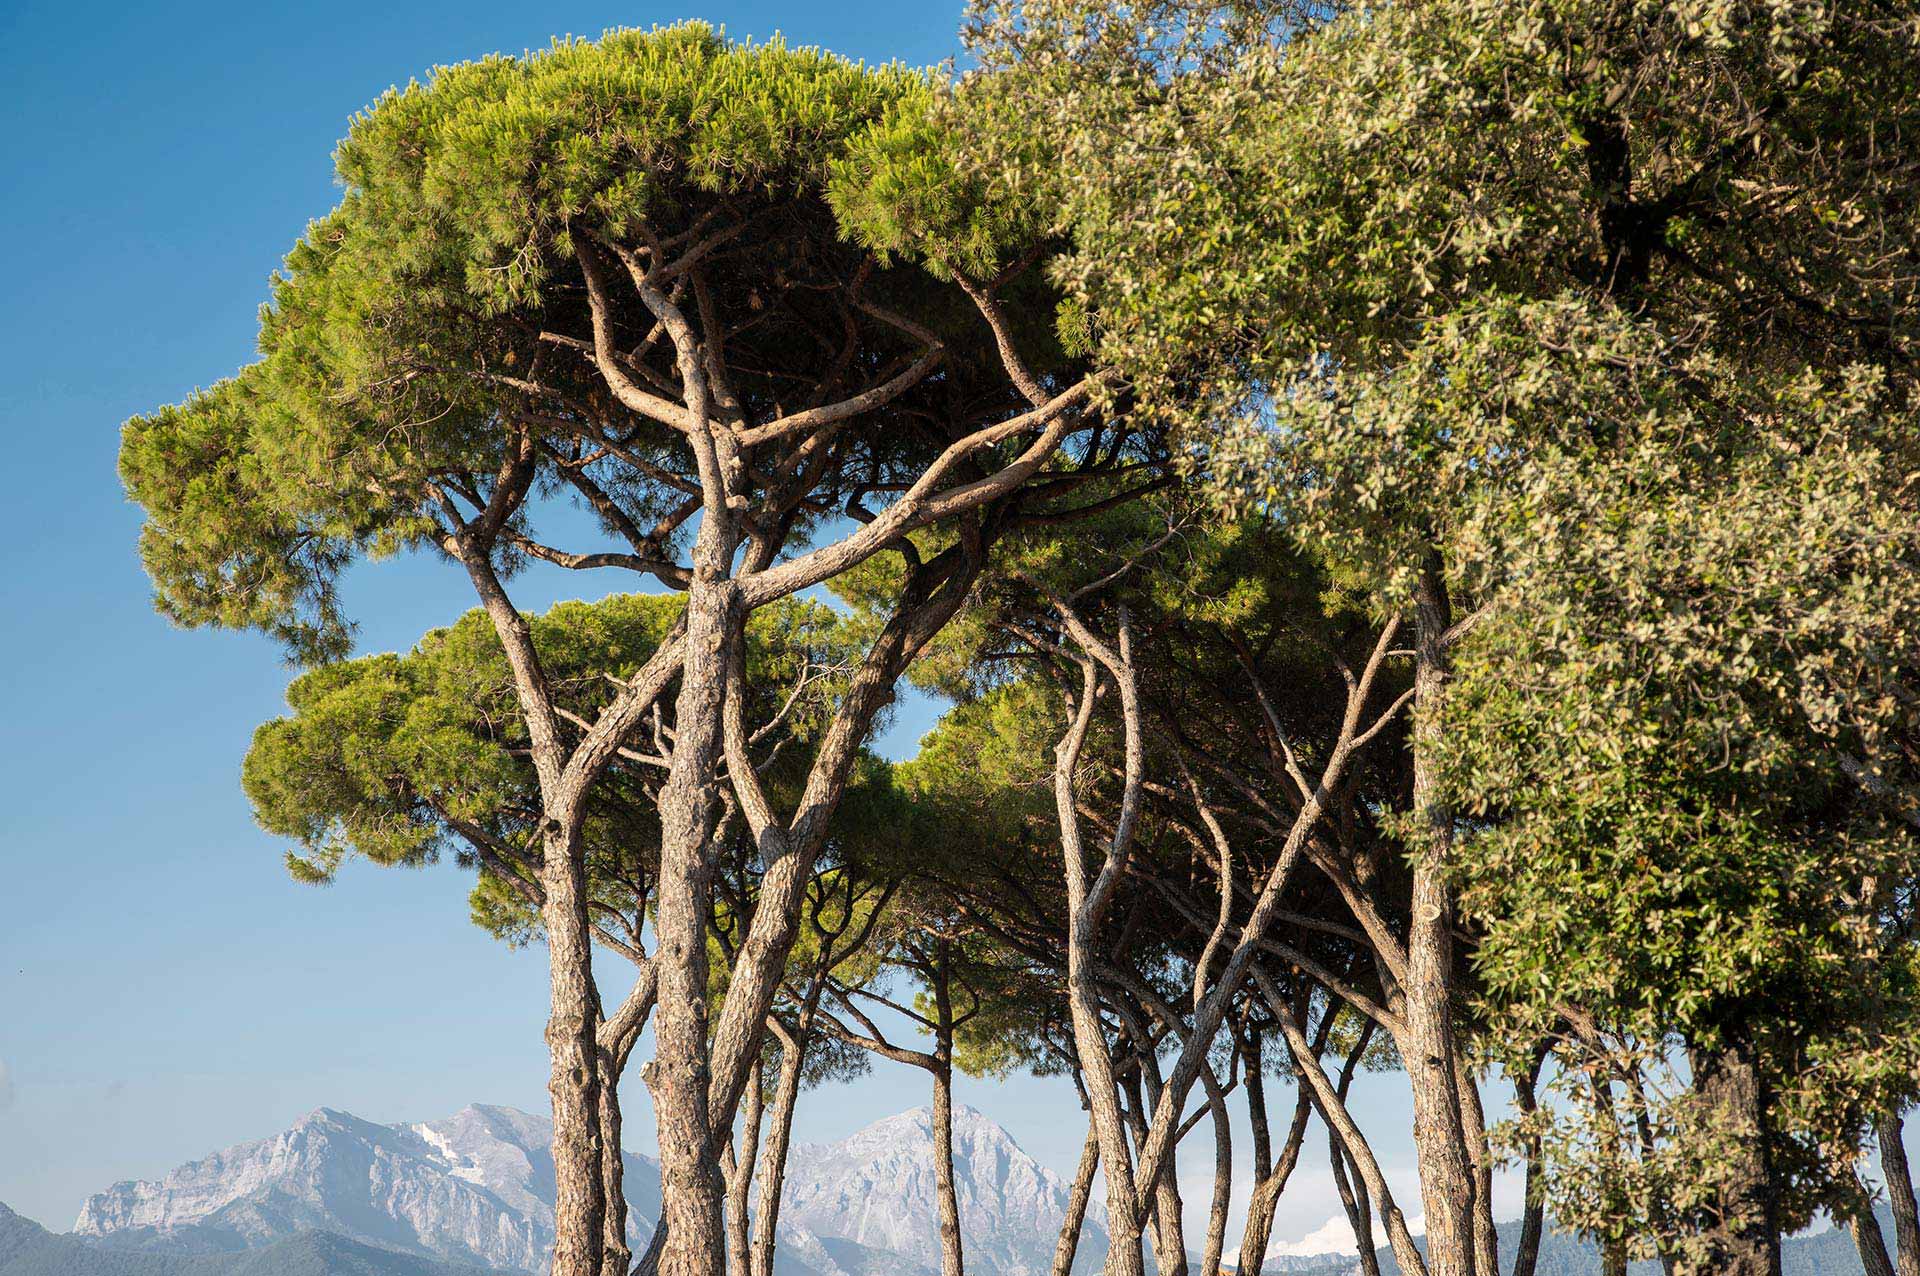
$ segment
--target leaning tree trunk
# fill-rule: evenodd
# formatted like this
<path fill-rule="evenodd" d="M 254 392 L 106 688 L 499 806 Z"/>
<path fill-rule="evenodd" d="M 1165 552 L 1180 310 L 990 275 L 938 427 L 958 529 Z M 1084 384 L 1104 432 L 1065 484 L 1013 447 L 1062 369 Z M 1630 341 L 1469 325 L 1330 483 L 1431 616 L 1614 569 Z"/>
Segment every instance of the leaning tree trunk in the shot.
<path fill-rule="evenodd" d="M 1430 559 L 1422 571 L 1416 592 L 1415 725 L 1413 735 L 1413 801 L 1419 820 L 1418 843 L 1414 849 L 1403 1032 L 1398 1043 L 1409 1079 L 1413 1101 L 1414 1135 L 1427 1225 L 1428 1261 L 1433 1276 L 1476 1276 L 1475 1171 L 1462 1122 L 1458 1049 L 1454 1032 L 1453 902 L 1443 875 L 1452 842 L 1452 814 L 1440 796 L 1436 770 L 1440 728 L 1437 715 L 1449 674 L 1443 636 L 1451 622 L 1449 601 L 1437 559 Z"/>
<path fill-rule="evenodd" d="M 1328 1132 L 1329 1164 L 1336 1188 L 1354 1235 L 1361 1276 L 1380 1276 L 1378 1253 L 1374 1242 L 1371 1215 L 1371 1200 L 1364 1183 L 1349 1173 L 1350 1159 L 1337 1130 L 1330 1126 Z"/>
<path fill-rule="evenodd" d="M 601 1061 L 597 1037 L 599 1013 L 591 966 L 591 933 L 587 910 L 584 862 L 576 852 L 577 831 L 558 827 L 554 821 L 544 837 L 543 918 L 550 956 L 550 1008 L 546 1034 L 550 1057 L 550 1093 L 554 1132 L 556 1241 L 551 1276 L 602 1276 L 606 1193 L 602 1153 L 604 1145 L 600 1098 Z"/>
<path fill-rule="evenodd" d="M 1071 1187 L 1064 1219 L 1057 1243 L 1050 1276 L 1071 1276 L 1090 1198 L 1093 1179 L 1099 1163 L 1099 1132 L 1090 1120 L 1086 1139 Z"/>
<path fill-rule="evenodd" d="M 1252 971 L 1255 982 L 1279 1024 L 1291 1053 L 1297 1075 L 1309 1087 L 1316 1110 L 1325 1124 L 1340 1135 L 1360 1182 L 1365 1184 L 1377 1204 L 1396 1261 L 1403 1276 L 1430 1276 L 1430 1269 L 1414 1241 L 1372 1149 L 1321 1064 L 1317 1052 L 1269 976 L 1257 966 Z"/>
<path fill-rule="evenodd" d="M 1370 1195 L 1357 1173 L 1349 1177 L 1347 1167 L 1354 1162 L 1338 1130 L 1328 1121 L 1330 1167 L 1355 1239 L 1362 1276 L 1380 1276 L 1378 1254 L 1373 1238 Z M 1369 1020 L 1364 1025 L 1356 1042 L 1344 1061 L 1334 1092 L 1339 1105 L 1345 1106 L 1356 1070 L 1372 1039 L 1376 1026 Z"/>
<path fill-rule="evenodd" d="M 1903 1142 L 1903 1121 L 1898 1110 L 1891 1110 L 1874 1125 L 1879 1146 L 1882 1170 L 1895 1227 L 1895 1261 L 1897 1276 L 1920 1276 L 1920 1208 L 1916 1204 L 1913 1181 Z"/>
<path fill-rule="evenodd" d="M 1861 1261 L 1864 1276 L 1895 1276 L 1895 1269 L 1872 1206 L 1871 1197 L 1863 1185 L 1856 1180 L 1851 1197 L 1847 1204 L 1846 1223 Z"/>
<path fill-rule="evenodd" d="M 1765 1131 L 1765 1095 L 1752 1045 L 1735 1037 L 1712 1048 L 1691 1051 L 1694 1088 L 1708 1105 L 1713 1129 L 1727 1140 L 1718 1155 L 1723 1178 L 1718 1202 L 1703 1231 L 1704 1253 L 1680 1263 L 1677 1270 L 1690 1276 L 1780 1276 L 1779 1221 L 1771 1179 L 1771 1166 Z"/>

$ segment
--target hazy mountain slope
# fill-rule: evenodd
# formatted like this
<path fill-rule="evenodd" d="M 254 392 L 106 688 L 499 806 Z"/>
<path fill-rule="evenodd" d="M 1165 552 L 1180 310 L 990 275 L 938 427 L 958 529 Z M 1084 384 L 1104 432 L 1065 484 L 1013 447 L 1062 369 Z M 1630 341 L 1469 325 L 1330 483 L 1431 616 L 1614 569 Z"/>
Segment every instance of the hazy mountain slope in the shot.
<path fill-rule="evenodd" d="M 304 1232 L 259 1249 L 223 1254 L 192 1254 L 108 1248 L 69 1236 L 56 1235 L 0 1205 L 0 1276 L 493 1276 L 479 1268 L 458 1266 L 369 1246 L 336 1235 Z"/>

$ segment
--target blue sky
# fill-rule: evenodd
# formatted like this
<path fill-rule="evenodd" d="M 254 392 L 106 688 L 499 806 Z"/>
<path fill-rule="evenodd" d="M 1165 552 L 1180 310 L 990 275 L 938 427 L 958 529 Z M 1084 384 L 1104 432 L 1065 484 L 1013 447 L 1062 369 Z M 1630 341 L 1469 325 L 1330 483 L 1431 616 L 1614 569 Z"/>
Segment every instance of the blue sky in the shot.
<path fill-rule="evenodd" d="M 784 35 L 871 60 L 939 61 L 956 51 L 957 0 L 694 7 L 413 3 L 95 5 L 15 2 L 0 10 L 7 93 L 0 168 L 8 231 L 0 240 L 8 302 L 0 314 L 0 433 L 14 477 L 0 506 L 0 666 L 7 720 L 0 816 L 0 1202 L 64 1231 L 87 1193 L 280 1128 L 322 1104 L 383 1121 L 429 1119 L 476 1100 L 544 1109 L 544 955 L 504 950 L 470 926 L 457 871 L 350 871 L 324 891 L 294 885 L 281 866 L 282 848 L 253 826 L 238 787 L 238 765 L 253 726 L 280 711 L 287 670 L 264 638 L 172 629 L 152 611 L 134 550 L 139 514 L 125 502 L 113 469 L 120 422 L 229 374 L 249 359 L 266 278 L 304 225 L 336 200 L 329 154 L 352 112 L 435 64 L 544 45 L 551 36 L 703 16 L 737 35 Z M 437 562 L 411 560 L 359 569 L 346 587 L 366 651 L 399 647 L 472 605 L 463 580 Z M 962 1083 L 960 1097 L 1007 1125 L 1035 1156 L 1070 1174 L 1084 1129 L 1071 1093 L 1057 1082 Z M 825 1140 L 924 1100 L 923 1074 L 883 1065 L 849 1092 L 803 1100 L 799 1136 Z M 1414 1212 L 1402 1082 L 1364 1078 L 1356 1104 Z M 1317 1150 L 1281 1208 L 1279 1238 L 1310 1233 L 1339 1208 Z M 520 582 L 523 606 L 608 587 L 557 572 Z M 883 743 L 896 756 L 911 751 L 932 710 L 910 704 Z M 631 1146 L 652 1149 L 651 1116 L 638 1083 L 627 1088 Z M 1212 1151 L 1193 1146 L 1182 1167 L 1206 1175 Z"/>

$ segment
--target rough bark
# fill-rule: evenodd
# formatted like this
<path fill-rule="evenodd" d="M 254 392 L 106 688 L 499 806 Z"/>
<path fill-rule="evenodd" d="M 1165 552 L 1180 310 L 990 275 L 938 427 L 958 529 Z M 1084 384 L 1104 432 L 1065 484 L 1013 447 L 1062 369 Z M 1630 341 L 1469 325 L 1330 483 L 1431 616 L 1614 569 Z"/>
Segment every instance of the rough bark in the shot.
<path fill-rule="evenodd" d="M 1498 1239 L 1492 1206 L 1493 1160 L 1486 1136 L 1484 1111 L 1476 1080 L 1463 1057 L 1456 1056 L 1456 1087 L 1460 1097 L 1463 1140 L 1473 1169 L 1475 1189 L 1474 1208 L 1474 1245 L 1477 1270 L 1487 1276 L 1499 1276 Z"/>
<path fill-rule="evenodd" d="M 1074 791 L 1075 771 L 1091 722 L 1099 687 L 1096 667 L 1090 660 L 1083 666 L 1083 685 L 1074 720 L 1056 750 L 1055 793 L 1068 898 L 1067 979 L 1068 1006 L 1077 1060 L 1085 1081 L 1092 1123 L 1097 1132 L 1106 1188 L 1107 1223 L 1110 1241 L 1105 1262 L 1106 1276 L 1143 1276 L 1141 1249 L 1143 1218 L 1132 1172 L 1132 1154 L 1120 1109 L 1115 1072 L 1099 1010 L 1100 1000 L 1094 972 L 1094 944 L 1117 867 L 1118 854 L 1126 848 L 1110 845 L 1106 865 L 1094 883 L 1088 884 Z"/>
<path fill-rule="evenodd" d="M 1779 1221 L 1771 1180 L 1771 1167 L 1765 1132 L 1765 1096 L 1753 1047 L 1735 1036 L 1710 1049 L 1691 1050 L 1694 1087 L 1710 1107 L 1714 1130 L 1726 1140 L 1718 1156 L 1722 1182 L 1719 1201 L 1702 1234 L 1703 1252 L 1678 1266 L 1688 1276 L 1780 1276 Z"/>
<path fill-rule="evenodd" d="M 1845 1222 L 1854 1242 L 1862 1264 L 1863 1276 L 1895 1276 L 1894 1266 L 1873 1210 L 1871 1197 L 1863 1187 L 1856 1183 Z"/>
<path fill-rule="evenodd" d="M 597 1042 L 598 1004 L 591 972 L 591 932 L 587 915 L 584 865 L 567 830 L 550 827 L 546 840 L 546 861 L 542 883 L 546 901 L 543 916 L 550 957 L 550 1003 L 546 1037 L 550 1058 L 549 1088 L 554 1129 L 556 1241 L 552 1276 L 600 1276 L 605 1250 L 606 1187 L 603 1170 L 600 1095 L 601 1065 Z"/>
<path fill-rule="evenodd" d="M 1920 1276 L 1920 1208 L 1916 1203 L 1913 1181 L 1903 1141 L 1903 1120 L 1898 1110 L 1889 1112 L 1875 1123 L 1883 1177 L 1895 1226 L 1895 1261 L 1897 1276 Z"/>
<path fill-rule="evenodd" d="M 756 1058 L 750 1083 L 740 1113 L 739 1147 L 737 1151 L 729 1145 L 725 1179 L 726 1198 L 727 1266 L 729 1276 L 751 1276 L 751 1222 L 749 1206 L 756 1167 L 764 1112 L 763 1058 Z"/>
<path fill-rule="evenodd" d="M 1099 1135 L 1090 1120 L 1087 1135 L 1071 1187 L 1064 1219 L 1057 1243 L 1050 1276 L 1071 1276 L 1090 1198 L 1093 1178 L 1099 1163 Z"/>
<path fill-rule="evenodd" d="M 1150 1226 L 1147 1234 L 1153 1254 L 1157 1276 L 1187 1276 L 1186 1247 L 1184 1237 L 1184 1207 L 1174 1175 L 1164 1172 L 1150 1184 L 1152 1190 L 1143 1208 Z M 1125 1110 L 1137 1155 L 1148 1139 L 1149 1094 L 1157 1092 L 1161 1084 L 1156 1077 L 1151 1091 L 1147 1085 L 1146 1069 L 1158 1066 L 1148 1045 L 1136 1042 L 1135 1064 L 1123 1078 L 1123 1089 L 1128 1098 Z"/>
<path fill-rule="evenodd" d="M 618 1074 L 613 1053 L 603 1048 L 599 1051 L 601 1082 L 599 1109 L 602 1159 L 602 1182 L 604 1194 L 602 1276 L 628 1276 L 634 1261 L 626 1236 L 627 1204 L 625 1199 L 622 1148 L 622 1118 L 618 1094 Z"/>
<path fill-rule="evenodd" d="M 1453 839 L 1452 815 L 1440 798 L 1435 770 L 1440 728 L 1436 716 L 1449 674 L 1443 637 L 1450 623 L 1450 607 L 1438 562 L 1427 563 L 1416 588 L 1415 725 L 1413 735 L 1413 800 L 1419 823 L 1419 842 L 1413 849 L 1413 881 L 1407 949 L 1404 1030 L 1398 1043 L 1408 1074 L 1413 1101 L 1414 1135 L 1427 1223 L 1428 1256 L 1433 1276 L 1475 1276 L 1477 1268 L 1475 1238 L 1476 1177 L 1463 1126 L 1453 999 L 1455 972 L 1452 899 L 1443 875 Z"/>
<path fill-rule="evenodd" d="M 656 915 L 660 996 L 656 1016 L 656 1055 L 648 1074 L 656 1108 L 667 1236 L 660 1269 L 668 1276 L 720 1276 L 724 1252 L 723 1199 L 709 1103 L 708 968 L 706 936 L 711 906 L 711 840 L 716 802 L 716 767 L 720 749 L 719 725 L 729 644 L 737 638 L 731 587 L 718 576 L 731 549 L 718 542 L 696 553 L 696 574 L 687 605 L 687 656 L 677 708 L 674 754 L 661 797 L 661 866 Z M 699 539 L 718 536 L 710 504 Z"/>
<path fill-rule="evenodd" d="M 961 1229 L 954 1170 L 952 1119 L 952 1056 L 954 1021 L 951 998 L 950 947 L 942 942 L 934 967 L 933 993 L 936 1036 L 936 1063 L 933 1069 L 933 1134 L 943 1276 L 965 1276 Z"/>

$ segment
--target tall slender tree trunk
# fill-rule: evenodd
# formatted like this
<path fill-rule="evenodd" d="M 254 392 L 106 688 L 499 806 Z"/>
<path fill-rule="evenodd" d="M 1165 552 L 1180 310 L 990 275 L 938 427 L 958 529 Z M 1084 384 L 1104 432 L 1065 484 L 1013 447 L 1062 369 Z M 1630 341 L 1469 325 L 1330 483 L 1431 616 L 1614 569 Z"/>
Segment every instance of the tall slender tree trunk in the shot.
<path fill-rule="evenodd" d="M 1475 1217 L 1476 1177 L 1463 1126 L 1453 999 L 1455 971 L 1452 898 L 1443 876 L 1452 843 L 1452 815 L 1439 796 L 1436 771 L 1440 728 L 1437 715 L 1449 673 L 1443 637 L 1451 622 L 1451 609 L 1437 556 L 1429 556 L 1416 588 L 1415 722 L 1413 736 L 1413 801 L 1419 817 L 1419 843 L 1414 849 L 1403 1032 L 1398 1042 L 1412 1090 L 1415 1140 L 1427 1226 L 1428 1260 L 1433 1276 L 1476 1276 Z"/>
<path fill-rule="evenodd" d="M 1545 1160 L 1543 1142 L 1538 1132 L 1530 1132 L 1526 1138 L 1525 1202 L 1520 1235 L 1517 1244 L 1511 1276 L 1535 1276 L 1544 1226 Z M 1549 1049 L 1544 1043 L 1534 1053 L 1529 1071 L 1511 1074 L 1517 1105 L 1524 1119 L 1534 1117 L 1538 1109 L 1536 1083 Z"/>
<path fill-rule="evenodd" d="M 604 1179 L 598 1001 L 591 970 L 591 932 L 587 913 L 584 863 L 576 848 L 577 832 L 550 822 L 544 838 L 543 917 L 550 957 L 550 1007 L 546 1035 L 550 1057 L 549 1085 L 554 1131 L 556 1241 L 551 1276 L 602 1276 L 605 1240 L 606 1185 Z"/>
<path fill-rule="evenodd" d="M 1064 1219 L 1057 1243 L 1050 1276 L 1071 1276 L 1090 1198 L 1093 1178 L 1099 1163 L 1099 1134 L 1090 1119 L 1087 1134 L 1071 1187 Z"/>
<path fill-rule="evenodd" d="M 1075 768 L 1091 721 L 1098 678 L 1090 661 L 1085 667 L 1085 683 L 1073 727 L 1056 748 L 1055 793 L 1068 898 L 1067 983 L 1069 1016 L 1077 1059 L 1085 1084 L 1092 1121 L 1097 1131 L 1106 1190 L 1107 1225 L 1110 1241 L 1105 1261 L 1105 1276 L 1143 1276 L 1141 1241 L 1143 1226 L 1141 1203 L 1132 1172 L 1132 1154 L 1121 1112 L 1114 1066 L 1100 1014 L 1094 946 L 1104 901 L 1090 897 L 1074 792 Z"/>
<path fill-rule="evenodd" d="M 601 1068 L 599 1101 L 602 1159 L 602 1179 L 604 1196 L 602 1276 L 629 1276 L 634 1260 L 626 1235 L 628 1211 L 624 1193 L 624 1172 L 622 1148 L 622 1115 L 618 1093 L 619 1066 L 613 1051 L 602 1048 L 597 1053 Z"/>
<path fill-rule="evenodd" d="M 1882 1172 L 1895 1227 L 1895 1261 L 1897 1276 L 1920 1276 L 1920 1207 L 1916 1206 L 1914 1185 L 1903 1141 L 1903 1120 L 1898 1110 L 1891 1110 L 1874 1124 L 1879 1147 Z"/>
<path fill-rule="evenodd" d="M 954 1169 L 952 1117 L 952 1059 L 954 1026 L 951 1000 L 950 943 L 942 940 L 934 967 L 933 985 L 936 1035 L 932 1118 L 943 1276 L 965 1276 L 961 1228 Z"/>
<path fill-rule="evenodd" d="M 962 1276 L 964 1269 L 961 1231 L 953 1159 L 952 1111 L 952 1079 L 951 1064 L 944 1060 L 933 1072 L 933 1133 L 940 1231 L 942 1276 Z"/>
<path fill-rule="evenodd" d="M 1430 1268 L 1415 1244 L 1372 1149 L 1321 1064 L 1314 1047 L 1268 975 L 1255 966 L 1253 976 L 1281 1028 L 1291 1052 L 1297 1073 L 1310 1090 L 1314 1105 L 1324 1123 L 1338 1132 L 1361 1182 L 1365 1184 L 1378 1205 L 1392 1251 L 1403 1276 L 1430 1276 Z"/>
<path fill-rule="evenodd" d="M 1296 1085 L 1296 1099 L 1286 1136 L 1277 1158 L 1272 1152 L 1264 1083 L 1264 1052 L 1262 1032 L 1252 1029 L 1241 1043 L 1247 1110 L 1252 1137 L 1256 1180 L 1249 1200 L 1237 1267 L 1242 1272 L 1257 1273 L 1263 1268 L 1279 1199 L 1298 1162 L 1313 1107 L 1306 1084 Z M 1322 1046 L 1332 1023 L 1325 1019 L 1315 1044 Z"/>
<path fill-rule="evenodd" d="M 722 1276 L 724 1248 L 723 1195 L 710 1112 L 707 932 L 710 914 L 717 762 L 721 751 L 722 713 L 731 643 L 738 639 L 734 587 L 724 578 L 732 551 L 719 530 L 726 515 L 709 503 L 696 541 L 694 578 L 688 592 L 685 658 L 676 710 L 673 757 L 659 803 L 662 837 L 656 924 L 658 937 L 659 1003 L 655 1013 L 656 1051 L 650 1077 L 657 1117 L 666 1238 L 659 1269 L 667 1276 Z"/>
<path fill-rule="evenodd" d="M 1779 1221 L 1771 1179 L 1771 1167 L 1765 1132 L 1766 1101 L 1753 1047 L 1745 1040 L 1734 1036 L 1712 1049 L 1690 1051 L 1694 1086 L 1710 1107 L 1714 1129 L 1727 1139 L 1720 1161 L 1725 1183 L 1714 1215 L 1704 1230 L 1705 1258 L 1679 1263 L 1679 1271 L 1691 1276 L 1780 1276 Z"/>
<path fill-rule="evenodd" d="M 1486 1136 L 1484 1111 L 1476 1079 L 1462 1056 L 1456 1055 L 1456 1085 L 1461 1101 L 1461 1120 L 1464 1143 L 1473 1168 L 1475 1188 L 1474 1211 L 1474 1240 L 1476 1269 L 1485 1276 L 1499 1276 L 1500 1270 L 1497 1233 L 1492 1204 L 1493 1160 Z"/>
<path fill-rule="evenodd" d="M 749 1205 L 758 1156 L 764 1110 L 764 1078 L 763 1057 L 757 1055 L 751 1067 L 751 1078 L 741 1106 L 738 1151 L 729 1146 L 729 1159 L 725 1179 L 726 1197 L 727 1259 L 729 1276 L 751 1276 L 751 1221 Z"/>
<path fill-rule="evenodd" d="M 1152 1185 L 1150 1212 L 1152 1227 L 1151 1236 L 1157 1276 L 1187 1276 L 1188 1266 L 1184 1241 L 1184 1211 L 1171 1156 L 1165 1162 L 1163 1171 Z M 1132 1101 L 1128 1113 L 1134 1132 L 1136 1151 L 1146 1145 L 1149 1133 L 1148 1121 L 1160 1087 L 1158 1076 L 1153 1076 L 1150 1088 L 1147 1084 L 1147 1069 L 1157 1070 L 1157 1061 L 1143 1043 L 1140 1054 L 1140 1062 L 1129 1078 Z"/>
<path fill-rule="evenodd" d="M 752 1243 L 751 1276 L 772 1276 L 777 1240 L 778 1219 L 794 1113 L 804 1068 L 804 1058 L 809 1036 L 804 1027 L 801 1031 L 781 1036 L 781 1057 L 759 1169 L 760 1199 L 757 1224 Z"/>
<path fill-rule="evenodd" d="M 1329 1122 L 1329 1157 L 1331 1170 L 1354 1234 L 1362 1276 L 1379 1276 L 1378 1252 L 1373 1237 L 1370 1194 L 1357 1172 L 1349 1177 L 1348 1166 L 1357 1165 L 1337 1129 Z M 1368 1022 L 1344 1061 L 1334 1091 L 1338 1104 L 1345 1105 L 1356 1070 L 1371 1041 L 1376 1025 Z M 1328 1024 L 1330 1028 L 1332 1012 L 1330 1008 Z"/>

